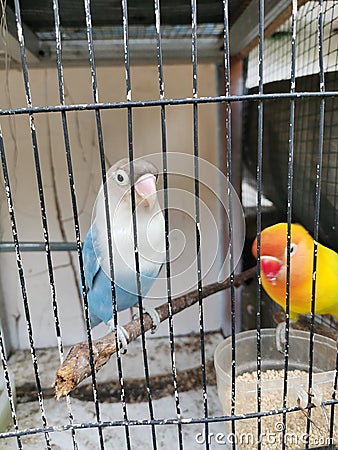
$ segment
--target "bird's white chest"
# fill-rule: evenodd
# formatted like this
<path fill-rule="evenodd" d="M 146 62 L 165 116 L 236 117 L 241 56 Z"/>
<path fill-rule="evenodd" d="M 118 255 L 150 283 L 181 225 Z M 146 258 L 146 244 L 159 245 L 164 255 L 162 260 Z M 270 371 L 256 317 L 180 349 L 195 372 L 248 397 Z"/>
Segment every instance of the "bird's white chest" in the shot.
<path fill-rule="evenodd" d="M 114 214 L 111 220 L 111 229 L 114 271 L 114 275 L 115 281 L 123 283 L 123 280 L 129 277 L 132 273 L 136 273 L 136 260 L 135 253 L 138 254 L 139 267 L 140 273 L 146 276 L 156 276 L 161 266 L 165 260 L 165 246 L 164 223 L 163 215 L 160 209 L 156 213 L 150 214 L 144 213 L 143 211 L 137 214 L 137 242 L 135 247 L 134 236 L 134 232 L 131 213 L 121 211 L 120 213 Z M 96 231 L 96 235 L 94 239 L 97 250 L 97 257 L 100 265 L 106 274 L 110 276 L 110 270 L 107 234 L 105 223 L 96 221 L 95 225 Z"/>

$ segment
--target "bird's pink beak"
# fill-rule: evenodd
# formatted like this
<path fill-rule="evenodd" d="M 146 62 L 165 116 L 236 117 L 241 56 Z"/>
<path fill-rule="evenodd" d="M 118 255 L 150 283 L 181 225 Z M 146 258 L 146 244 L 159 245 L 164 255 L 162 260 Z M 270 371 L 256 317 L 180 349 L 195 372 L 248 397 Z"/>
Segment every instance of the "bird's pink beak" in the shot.
<path fill-rule="evenodd" d="M 261 256 L 261 268 L 264 274 L 264 275 L 269 282 L 274 283 L 278 277 L 282 267 L 282 262 L 278 259 L 274 257 L 270 256 Z"/>
<path fill-rule="evenodd" d="M 149 207 L 153 207 L 156 200 L 157 189 L 156 188 L 156 177 L 152 174 L 145 174 L 139 178 L 135 185 L 135 190 L 141 198 Z"/>

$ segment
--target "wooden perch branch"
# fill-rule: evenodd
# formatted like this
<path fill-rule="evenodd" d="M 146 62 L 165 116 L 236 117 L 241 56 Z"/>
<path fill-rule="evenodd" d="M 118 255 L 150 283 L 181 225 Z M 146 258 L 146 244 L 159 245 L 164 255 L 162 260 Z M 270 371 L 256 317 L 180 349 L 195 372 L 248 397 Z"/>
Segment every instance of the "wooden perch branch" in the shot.
<path fill-rule="evenodd" d="M 77 385 L 91 374 L 88 343 L 83 342 L 73 346 L 70 350 L 65 360 L 56 373 L 56 377 L 54 382 L 55 392 L 55 397 L 58 399 L 69 394 Z M 95 371 L 98 371 L 109 359 L 116 351 L 116 339 L 115 332 L 112 332 L 103 337 L 93 341 L 93 354 Z M 195 290 L 172 300 L 172 316 L 197 302 L 199 298 L 199 291 Z M 230 277 L 225 280 L 226 281 L 213 283 L 203 287 L 202 292 L 202 298 L 205 298 L 213 294 L 231 287 Z M 139 319 L 135 319 L 124 326 L 129 335 L 129 343 L 141 335 L 141 325 Z M 234 285 L 237 287 L 241 285 L 246 281 L 254 277 L 256 273 L 256 267 L 254 267 L 234 276 Z M 168 302 L 156 308 L 158 314 L 161 322 L 169 318 L 169 313 Z M 152 328 L 152 320 L 146 313 L 143 318 L 145 332 Z"/>

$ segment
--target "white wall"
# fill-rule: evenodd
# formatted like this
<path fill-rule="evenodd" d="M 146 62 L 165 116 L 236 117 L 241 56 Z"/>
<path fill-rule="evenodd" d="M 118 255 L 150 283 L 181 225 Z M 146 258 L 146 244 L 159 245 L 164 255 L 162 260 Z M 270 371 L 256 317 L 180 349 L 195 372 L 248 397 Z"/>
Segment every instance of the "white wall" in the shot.
<path fill-rule="evenodd" d="M 38 140 L 50 236 L 50 241 L 66 241 L 73 242 L 75 238 L 66 163 L 61 117 L 59 113 L 35 114 L 35 124 Z M 18 230 L 20 240 L 43 241 L 43 236 L 28 115 L 1 117 L 1 124 L 8 163 Z M 100 183 L 100 167 L 96 125 L 94 112 L 68 112 L 67 115 L 82 238 L 83 240 L 89 227 L 92 208 Z M 52 305 L 45 253 L 22 253 L 27 292 L 30 308 L 36 347 L 56 346 Z M 56 289 L 64 344 L 69 345 L 84 338 L 83 316 L 76 286 L 78 269 L 77 255 L 64 252 L 52 252 Z M 1 312 L 2 321 L 7 323 L 12 345 L 16 348 L 28 347 L 26 322 L 23 311 L 22 298 L 14 253 L 0 253 L 1 294 L 5 305 Z M 133 134 L 135 157 L 161 151 L 161 133 L 160 108 L 137 108 L 133 112 Z M 192 106 L 167 106 L 166 115 L 168 151 L 193 154 L 193 115 Z M 110 164 L 128 154 L 127 113 L 125 109 L 101 111 L 106 156 Z M 199 148 L 201 157 L 217 165 L 217 105 L 199 105 Z M 57 78 L 55 69 L 34 69 L 29 72 L 33 105 L 53 105 L 59 103 Z M 67 104 L 92 102 L 90 70 L 86 68 L 65 68 L 64 73 Z M 101 102 L 125 101 L 125 68 L 98 68 L 99 97 Z M 23 81 L 21 71 L 11 69 L 5 77 L 5 71 L 1 74 L 0 105 L 1 109 L 26 106 Z M 132 71 L 132 100 L 159 99 L 157 67 L 134 67 Z M 165 90 L 167 98 L 192 96 L 192 79 L 191 66 L 165 66 Z M 179 315 L 175 321 L 175 334 L 198 332 L 198 308 L 196 307 Z M 200 65 L 199 70 L 199 96 L 215 95 L 215 71 L 213 65 Z M 221 296 L 216 296 L 205 301 L 206 329 L 216 329 L 221 327 L 220 307 Z M 1 185 L 1 241 L 12 240 L 11 230 L 2 180 Z M 175 214 L 171 224 L 187 231 L 189 253 L 194 252 L 194 227 L 184 215 Z M 218 206 L 207 190 L 201 194 L 206 199 L 219 225 Z M 217 277 L 218 260 L 204 282 L 215 281 Z M 206 241 L 216 239 L 208 231 L 209 224 L 202 221 Z M 185 261 L 179 261 L 173 264 L 173 272 L 179 272 Z M 161 289 L 165 300 L 165 288 L 160 284 L 154 287 L 161 296 Z M 120 323 L 125 323 L 129 318 L 128 312 L 123 315 Z M 168 325 L 163 323 L 159 333 L 166 333 Z M 103 334 L 107 330 L 102 326 L 94 335 Z M 202 255 L 203 259 L 212 257 L 207 250 Z M 161 304 L 162 300 L 152 304 Z"/>

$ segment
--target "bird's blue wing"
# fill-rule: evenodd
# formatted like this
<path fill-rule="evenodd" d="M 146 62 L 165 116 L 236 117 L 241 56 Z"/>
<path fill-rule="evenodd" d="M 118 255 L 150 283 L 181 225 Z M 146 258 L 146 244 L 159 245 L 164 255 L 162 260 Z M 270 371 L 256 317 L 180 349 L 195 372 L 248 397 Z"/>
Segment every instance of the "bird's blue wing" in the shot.
<path fill-rule="evenodd" d="M 88 232 L 84 242 L 82 251 L 87 294 L 88 307 L 92 327 L 94 327 L 102 321 L 106 323 L 111 319 L 113 315 L 111 279 L 107 275 L 102 269 L 99 263 L 94 247 L 93 238 L 96 230 L 93 230 L 93 225 Z M 122 288 L 117 284 L 115 284 L 115 292 L 118 311 L 126 309 L 137 303 L 138 297 Z"/>
<path fill-rule="evenodd" d="M 92 239 L 92 228 L 90 228 L 87 234 L 83 245 L 82 252 L 83 259 L 84 269 L 86 284 L 87 289 L 92 289 L 94 284 L 94 280 L 100 269 L 100 266 L 97 259 L 94 249 Z"/>
<path fill-rule="evenodd" d="M 82 252 L 84 268 L 85 282 L 86 283 L 87 299 L 91 326 L 94 327 L 104 320 L 102 312 L 98 315 L 101 312 L 96 310 L 102 308 L 102 293 L 97 287 L 103 287 L 103 294 L 109 287 L 107 282 L 105 287 L 102 286 L 103 279 L 94 290 L 94 285 L 97 285 L 97 279 L 102 271 L 97 259 L 92 240 L 92 228 L 90 228 L 87 234 L 83 245 Z M 111 316 L 111 312 L 109 317 L 107 319 L 108 321 Z"/>
<path fill-rule="evenodd" d="M 94 249 L 93 240 L 93 226 L 88 232 L 84 242 L 82 251 L 87 292 L 87 298 L 90 317 L 92 327 L 94 327 L 102 321 L 106 323 L 113 317 L 111 280 L 102 269 L 99 263 Z M 132 270 L 129 274 L 125 273 L 122 279 L 119 275 L 115 281 L 115 290 L 117 306 L 117 310 L 121 311 L 137 304 L 138 300 L 136 285 L 136 275 Z M 151 287 L 161 268 L 158 271 L 147 274 L 141 274 L 141 292 L 143 298 Z"/>

